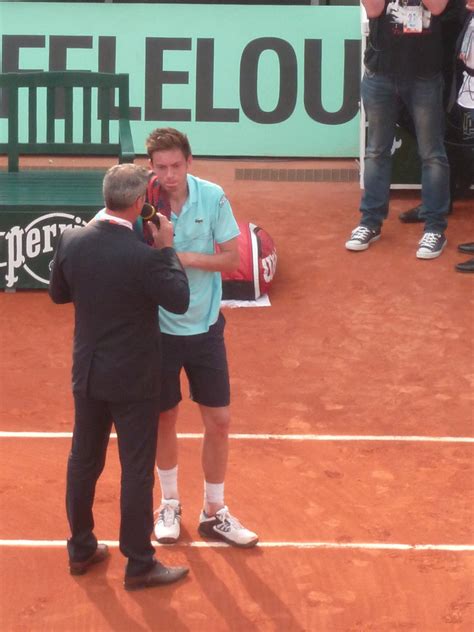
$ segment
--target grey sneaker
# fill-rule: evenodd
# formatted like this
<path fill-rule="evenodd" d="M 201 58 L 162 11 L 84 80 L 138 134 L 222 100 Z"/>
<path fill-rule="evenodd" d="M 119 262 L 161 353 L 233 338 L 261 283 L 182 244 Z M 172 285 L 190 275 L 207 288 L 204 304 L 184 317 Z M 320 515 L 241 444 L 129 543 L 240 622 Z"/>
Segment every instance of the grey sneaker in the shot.
<path fill-rule="evenodd" d="M 216 516 L 208 516 L 205 512 L 201 512 L 198 530 L 200 535 L 206 538 L 217 540 L 221 540 L 237 547 L 248 548 L 255 546 L 258 541 L 258 535 L 247 529 L 234 517 L 230 513 L 226 506 L 216 512 Z"/>
<path fill-rule="evenodd" d="M 154 533 L 158 542 L 162 544 L 171 544 L 176 543 L 179 538 L 180 534 L 181 506 L 178 500 L 171 499 L 165 499 L 162 503 L 160 507 L 155 513 L 155 518 Z"/>
<path fill-rule="evenodd" d="M 431 232 L 425 232 L 422 238 L 419 242 L 419 247 L 416 253 L 417 258 L 426 259 L 430 259 L 438 257 L 440 255 L 447 244 L 447 240 L 444 234 Z"/>
<path fill-rule="evenodd" d="M 381 234 L 380 228 L 376 230 L 371 229 L 362 225 L 360 225 L 352 231 L 350 239 L 345 244 L 346 249 L 353 251 L 358 251 L 367 250 L 370 244 L 380 238 Z"/>

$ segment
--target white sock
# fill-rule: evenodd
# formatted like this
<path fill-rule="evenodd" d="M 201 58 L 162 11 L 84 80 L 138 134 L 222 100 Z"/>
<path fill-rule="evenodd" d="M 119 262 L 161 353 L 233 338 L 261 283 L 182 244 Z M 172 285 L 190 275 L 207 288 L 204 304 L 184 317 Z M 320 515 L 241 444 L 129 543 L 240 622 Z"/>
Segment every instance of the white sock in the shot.
<path fill-rule="evenodd" d="M 210 504 L 218 504 L 224 506 L 224 482 L 216 484 L 204 481 L 204 502 L 205 508 Z"/>
<path fill-rule="evenodd" d="M 162 495 L 162 501 L 168 499 L 174 499 L 179 500 L 178 483 L 178 465 L 174 466 L 176 467 L 167 470 L 163 470 L 156 467 L 156 468 L 160 483 Z"/>

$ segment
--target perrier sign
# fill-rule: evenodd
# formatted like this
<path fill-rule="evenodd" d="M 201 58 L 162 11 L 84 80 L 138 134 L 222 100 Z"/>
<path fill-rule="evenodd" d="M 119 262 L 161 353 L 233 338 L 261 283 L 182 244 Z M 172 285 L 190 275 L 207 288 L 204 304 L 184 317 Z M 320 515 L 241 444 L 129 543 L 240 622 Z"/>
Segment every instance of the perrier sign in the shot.
<path fill-rule="evenodd" d="M 44 288 L 48 287 L 50 269 L 59 236 L 63 231 L 86 225 L 88 218 L 74 214 L 65 212 L 53 212 L 40 215 L 28 212 L 19 213 L 3 212 L 0 215 L 0 288 L 4 289 L 23 288 Z"/>

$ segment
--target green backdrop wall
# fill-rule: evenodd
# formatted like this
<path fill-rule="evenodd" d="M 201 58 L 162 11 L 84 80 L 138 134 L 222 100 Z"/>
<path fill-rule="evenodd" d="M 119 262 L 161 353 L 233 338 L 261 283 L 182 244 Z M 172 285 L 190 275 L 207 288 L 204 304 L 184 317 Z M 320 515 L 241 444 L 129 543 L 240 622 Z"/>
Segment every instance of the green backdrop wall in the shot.
<path fill-rule="evenodd" d="M 137 153 L 144 153 L 144 140 L 153 127 L 172 125 L 189 134 L 195 156 L 228 156 L 349 157 L 359 154 L 360 12 L 356 6 L 270 6 L 145 4 L 97 4 L 25 2 L 0 2 L 1 54 L 1 71 L 74 69 L 128 73 L 130 77 L 133 137 Z M 6 131 L 5 113 L 0 103 L 0 134 L 4 136 Z"/>

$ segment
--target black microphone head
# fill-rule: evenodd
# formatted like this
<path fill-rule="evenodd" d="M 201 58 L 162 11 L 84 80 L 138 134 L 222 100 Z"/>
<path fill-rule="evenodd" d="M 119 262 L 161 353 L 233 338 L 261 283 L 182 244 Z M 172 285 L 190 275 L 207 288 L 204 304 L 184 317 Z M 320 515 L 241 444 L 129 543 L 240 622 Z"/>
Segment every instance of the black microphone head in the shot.
<path fill-rule="evenodd" d="M 143 221 L 150 221 L 159 227 L 160 223 L 156 208 L 152 204 L 148 203 L 144 203 L 141 212 L 141 216 Z"/>

